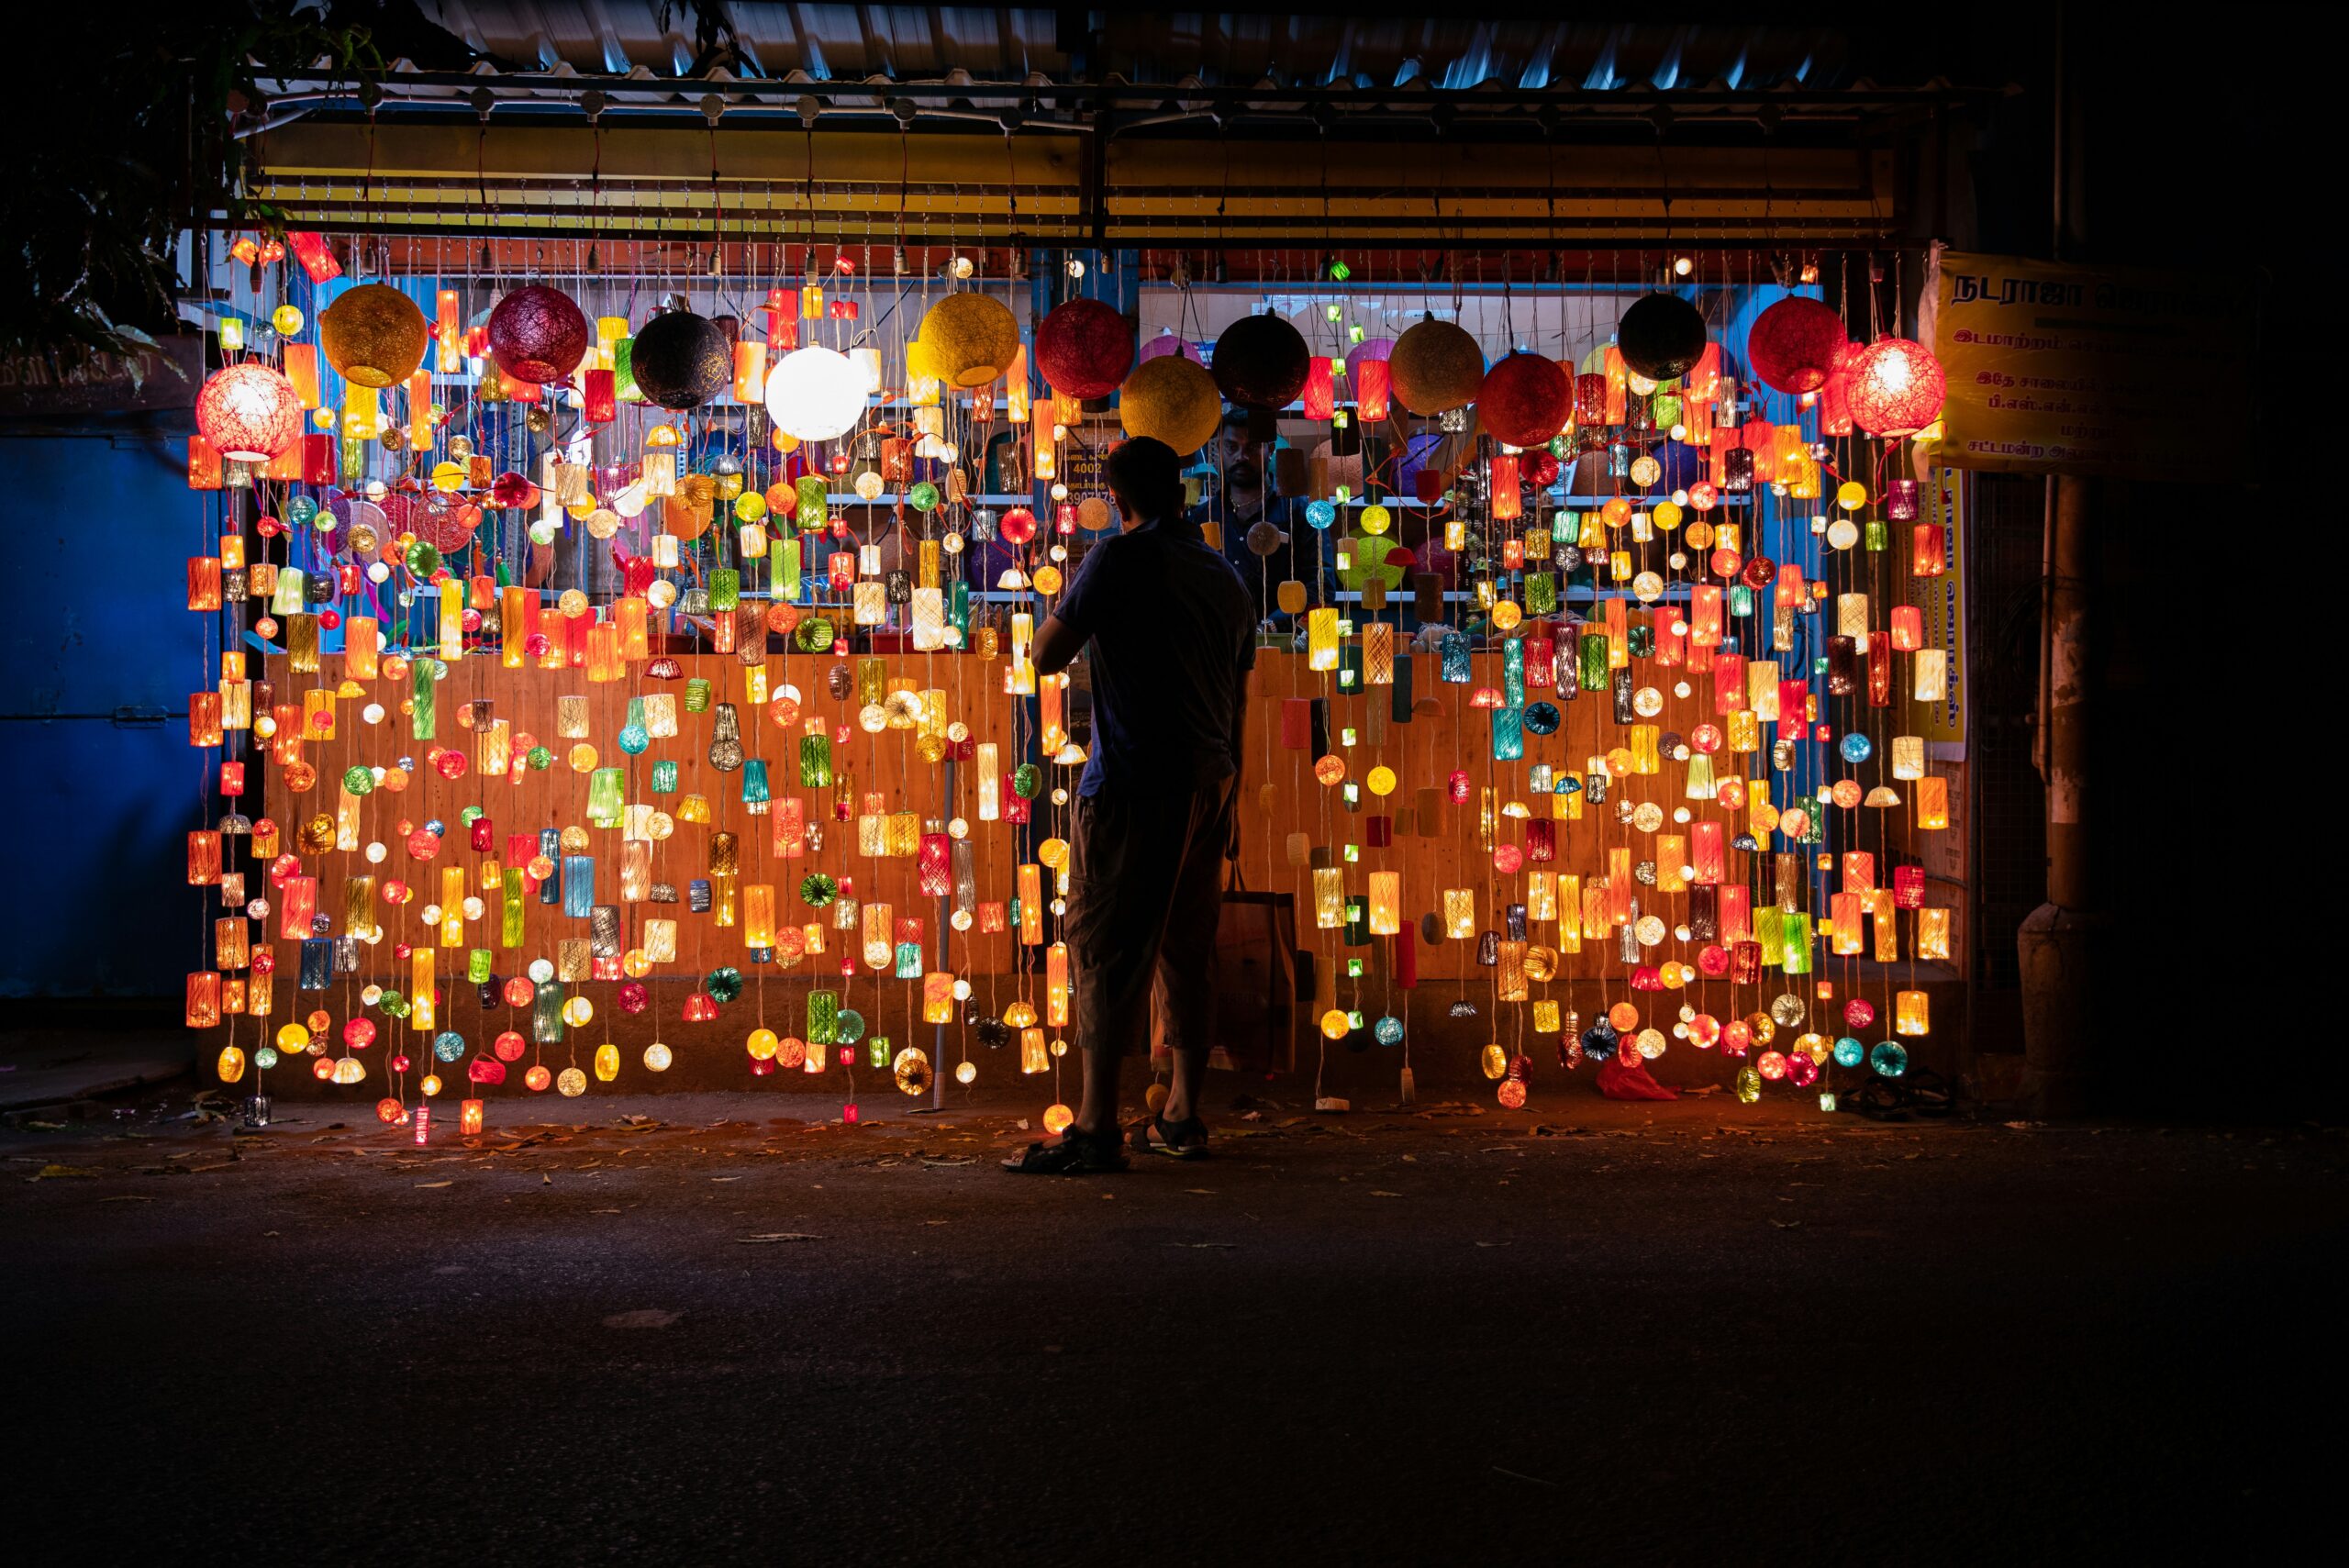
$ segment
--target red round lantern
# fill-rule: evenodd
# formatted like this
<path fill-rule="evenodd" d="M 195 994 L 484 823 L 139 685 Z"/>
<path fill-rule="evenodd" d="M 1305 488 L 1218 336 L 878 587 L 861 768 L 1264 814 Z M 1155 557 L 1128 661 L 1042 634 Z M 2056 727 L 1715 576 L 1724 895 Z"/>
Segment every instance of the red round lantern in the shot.
<path fill-rule="evenodd" d="M 1080 399 L 1105 397 L 1118 389 L 1132 368 L 1135 351 L 1133 331 L 1126 317 L 1108 304 L 1087 297 L 1065 301 L 1049 313 L 1035 332 L 1035 361 L 1047 384 L 1061 395 Z"/>
<path fill-rule="evenodd" d="M 1032 511 L 1023 507 L 1015 507 L 1003 514 L 998 525 L 998 535 L 1005 543 L 1016 546 L 1027 543 L 1035 537 L 1038 524 Z"/>
<path fill-rule="evenodd" d="M 1910 437 L 1932 423 L 1942 409 L 1946 385 L 1945 373 L 1931 351 L 1913 340 L 1886 337 L 1855 352 L 1845 364 L 1846 397 L 1853 420 L 1865 432 L 1883 439 Z"/>
<path fill-rule="evenodd" d="M 273 368 L 253 361 L 228 366 L 208 378 L 199 391 L 195 413 L 202 437 L 226 460 L 250 462 L 265 462 L 290 448 L 302 433 L 303 413 L 299 395 L 288 379 Z"/>
<path fill-rule="evenodd" d="M 483 517 L 479 506 L 437 492 L 412 509 L 408 527 L 446 556 L 461 550 L 471 541 Z"/>
<path fill-rule="evenodd" d="M 578 306 L 562 291 L 542 285 L 528 285 L 505 295 L 493 310 L 486 327 L 490 354 L 501 371 L 516 381 L 541 384 L 566 381 L 584 357 L 589 340 L 587 322 Z"/>
<path fill-rule="evenodd" d="M 490 490 L 491 505 L 502 509 L 527 509 L 537 506 L 540 496 L 539 487 L 518 473 L 508 471 L 495 477 Z"/>
<path fill-rule="evenodd" d="M 1573 410 L 1574 392 L 1572 380 L 1555 361 L 1535 353 L 1511 353 L 1494 364 L 1482 380 L 1476 402 L 1483 427 L 1498 440 L 1512 446 L 1530 449 L 1546 442 L 1563 428 Z"/>
<path fill-rule="evenodd" d="M 1846 341 L 1845 327 L 1840 314 L 1819 301 L 1801 296 L 1789 296 L 1767 307 L 1755 318 L 1748 335 L 1747 354 L 1753 374 L 1767 385 L 1782 393 L 1802 394 L 1821 388 L 1841 362 Z"/>
<path fill-rule="evenodd" d="M 1283 317 L 1268 314 L 1243 316 L 1228 327 L 1219 338 L 1208 367 L 1214 381 L 1225 397 L 1240 408 L 1280 409 L 1297 399 L 1309 377 L 1311 354 L 1300 333 Z"/>

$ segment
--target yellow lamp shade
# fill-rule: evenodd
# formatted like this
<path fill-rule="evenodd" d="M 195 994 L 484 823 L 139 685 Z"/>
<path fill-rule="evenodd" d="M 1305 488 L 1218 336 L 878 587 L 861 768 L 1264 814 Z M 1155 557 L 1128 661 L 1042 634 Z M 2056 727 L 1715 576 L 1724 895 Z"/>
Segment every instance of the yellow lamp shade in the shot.
<path fill-rule="evenodd" d="M 1159 439 L 1180 456 L 1195 452 L 1213 435 L 1221 418 L 1221 396 L 1207 369 L 1181 355 L 1167 355 L 1143 361 L 1121 388 L 1119 413 L 1121 425 L 1129 436 Z"/>
<path fill-rule="evenodd" d="M 1001 376 L 1020 351 L 1018 325 L 1009 309 L 1000 301 L 980 293 L 957 293 L 945 295 L 930 307 L 921 322 L 918 340 L 924 345 L 928 366 L 941 379 L 957 386 L 973 387 L 987 384 Z"/>
<path fill-rule="evenodd" d="M 420 366 L 429 343 L 428 325 L 420 309 L 404 292 L 385 284 L 359 284 L 339 295 L 318 317 L 319 343 L 332 368 L 357 385 L 383 389 L 407 380 Z"/>

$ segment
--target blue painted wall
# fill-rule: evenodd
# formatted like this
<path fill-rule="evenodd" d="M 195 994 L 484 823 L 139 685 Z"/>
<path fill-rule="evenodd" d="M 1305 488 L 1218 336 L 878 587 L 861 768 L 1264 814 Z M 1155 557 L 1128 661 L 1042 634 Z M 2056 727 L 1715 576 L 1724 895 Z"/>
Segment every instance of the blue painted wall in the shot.
<path fill-rule="evenodd" d="M 203 753 L 187 745 L 187 695 L 206 682 L 204 635 L 208 621 L 185 610 L 185 560 L 205 548 L 205 514 L 185 487 L 186 414 L 43 427 L 0 423 L 0 493 L 8 498 L 0 533 L 0 582 L 7 584 L 0 628 L 0 814 L 10 838 L 8 888 L 0 901 L 0 998 L 176 995 L 205 951 L 206 925 L 217 912 L 184 884 L 185 834 L 203 821 Z"/>

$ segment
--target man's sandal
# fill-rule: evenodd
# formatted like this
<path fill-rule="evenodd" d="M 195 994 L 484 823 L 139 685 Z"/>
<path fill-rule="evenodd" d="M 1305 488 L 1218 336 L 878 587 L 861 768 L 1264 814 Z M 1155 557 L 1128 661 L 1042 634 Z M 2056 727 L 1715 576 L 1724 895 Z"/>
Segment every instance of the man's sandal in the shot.
<path fill-rule="evenodd" d="M 1200 1158 L 1208 1153 L 1207 1127 L 1196 1115 L 1184 1120 L 1170 1122 L 1162 1116 L 1154 1114 L 1135 1125 L 1130 1135 L 1131 1145 L 1138 1151 L 1185 1160 Z"/>
<path fill-rule="evenodd" d="M 1097 1138 L 1070 1129 L 1054 1141 L 1030 1143 L 1019 1158 L 1001 1162 L 1005 1169 L 1013 1173 L 1062 1175 L 1085 1175 L 1122 1172 L 1130 1166 L 1116 1137 Z"/>

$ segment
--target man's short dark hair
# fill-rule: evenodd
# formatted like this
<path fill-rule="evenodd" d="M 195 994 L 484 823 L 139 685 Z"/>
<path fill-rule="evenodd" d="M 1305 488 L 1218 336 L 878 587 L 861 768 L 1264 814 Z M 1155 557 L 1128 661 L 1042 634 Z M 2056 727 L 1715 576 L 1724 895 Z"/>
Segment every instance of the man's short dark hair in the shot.
<path fill-rule="evenodd" d="M 1111 492 L 1130 508 L 1153 518 L 1179 510 L 1184 496 L 1178 456 L 1164 443 L 1150 437 L 1135 437 L 1121 443 L 1110 452 L 1106 466 L 1106 477 Z"/>

